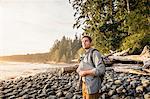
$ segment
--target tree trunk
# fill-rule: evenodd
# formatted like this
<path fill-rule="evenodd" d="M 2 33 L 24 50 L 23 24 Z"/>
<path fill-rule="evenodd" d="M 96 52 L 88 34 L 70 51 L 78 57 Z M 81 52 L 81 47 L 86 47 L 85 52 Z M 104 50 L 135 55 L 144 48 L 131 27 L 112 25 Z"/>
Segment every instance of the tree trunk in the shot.
<path fill-rule="evenodd" d="M 129 14 L 130 12 L 129 0 L 126 0 L 127 6 L 127 10 Z"/>

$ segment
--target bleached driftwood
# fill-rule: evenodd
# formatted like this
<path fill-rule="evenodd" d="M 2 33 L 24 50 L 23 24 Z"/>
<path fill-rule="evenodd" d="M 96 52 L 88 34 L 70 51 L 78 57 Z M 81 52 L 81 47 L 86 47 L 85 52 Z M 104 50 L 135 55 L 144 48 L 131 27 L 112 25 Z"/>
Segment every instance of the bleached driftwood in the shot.
<path fill-rule="evenodd" d="M 115 62 L 116 61 L 129 62 L 143 62 L 143 58 L 138 55 L 130 55 L 126 56 L 109 56 L 108 58 L 113 61 Z"/>
<path fill-rule="evenodd" d="M 115 62 L 115 61 L 126 62 L 137 62 L 138 63 L 143 62 L 149 58 L 150 58 L 150 48 L 149 50 L 148 46 L 145 46 L 141 54 L 139 55 L 131 55 L 123 56 L 119 56 L 113 55 L 108 57 L 109 59 Z M 124 52 L 126 52 L 125 50 Z M 147 63 L 147 62 L 146 61 L 146 63 Z"/>
<path fill-rule="evenodd" d="M 129 47 L 127 50 L 124 50 L 120 52 L 114 53 L 113 56 L 124 56 L 128 55 L 128 53 L 130 49 Z"/>
<path fill-rule="evenodd" d="M 146 68 L 150 68 L 150 58 L 147 58 L 147 59 L 143 61 L 143 65 L 144 63 L 143 67 Z"/>
<path fill-rule="evenodd" d="M 61 69 L 61 73 L 69 73 L 75 71 L 76 71 L 76 70 L 78 67 L 78 65 L 73 65 L 75 66 L 62 67 Z"/>

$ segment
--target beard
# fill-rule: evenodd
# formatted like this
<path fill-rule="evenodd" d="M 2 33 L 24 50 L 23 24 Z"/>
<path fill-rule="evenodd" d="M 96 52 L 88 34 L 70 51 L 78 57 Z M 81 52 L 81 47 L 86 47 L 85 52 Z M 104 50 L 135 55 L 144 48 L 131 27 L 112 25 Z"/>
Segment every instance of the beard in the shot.
<path fill-rule="evenodd" d="M 88 49 L 92 47 L 89 45 L 82 45 L 83 48 L 87 50 Z"/>
<path fill-rule="evenodd" d="M 90 47 L 85 47 L 84 49 L 88 50 Z"/>

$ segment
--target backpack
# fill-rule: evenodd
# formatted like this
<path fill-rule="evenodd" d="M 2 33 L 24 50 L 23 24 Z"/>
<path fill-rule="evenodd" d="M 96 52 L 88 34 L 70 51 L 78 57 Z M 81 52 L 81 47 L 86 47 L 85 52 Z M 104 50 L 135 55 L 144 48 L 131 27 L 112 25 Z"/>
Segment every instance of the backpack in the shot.
<path fill-rule="evenodd" d="M 91 62 L 95 68 L 95 65 L 93 59 L 93 52 L 96 51 L 100 52 L 96 49 L 92 49 L 90 52 L 90 58 Z M 104 74 L 100 76 L 101 80 L 102 81 L 103 81 L 105 74 Z M 106 67 L 103 57 L 101 57 L 102 59 L 102 61 L 105 66 Z"/>

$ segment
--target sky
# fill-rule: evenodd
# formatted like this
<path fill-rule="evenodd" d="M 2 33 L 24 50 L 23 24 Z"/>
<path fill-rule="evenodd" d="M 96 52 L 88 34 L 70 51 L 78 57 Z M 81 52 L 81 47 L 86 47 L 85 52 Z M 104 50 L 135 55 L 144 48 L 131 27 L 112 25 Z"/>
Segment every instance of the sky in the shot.
<path fill-rule="evenodd" d="M 67 37 L 74 38 L 74 36 L 77 32 L 77 34 L 81 34 L 81 30 L 76 30 L 72 28 L 74 21 L 75 23 L 73 15 L 74 13 L 73 9 L 69 3 L 68 0 L 0 0 L 0 56 L 10 55 L 21 54 L 41 53 L 48 52 L 52 46 L 55 40 L 58 39 L 60 40 L 64 35 Z"/>

